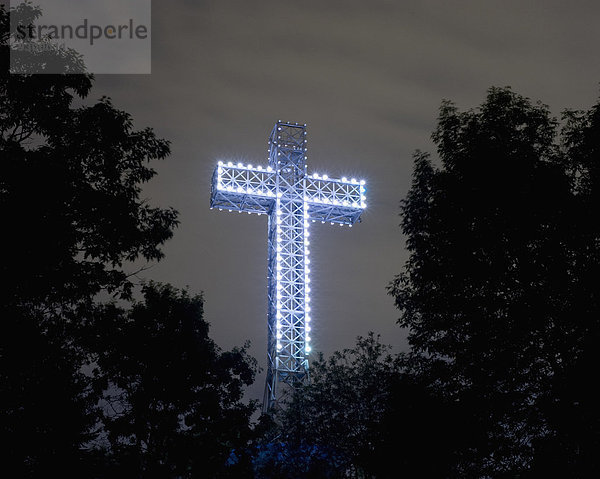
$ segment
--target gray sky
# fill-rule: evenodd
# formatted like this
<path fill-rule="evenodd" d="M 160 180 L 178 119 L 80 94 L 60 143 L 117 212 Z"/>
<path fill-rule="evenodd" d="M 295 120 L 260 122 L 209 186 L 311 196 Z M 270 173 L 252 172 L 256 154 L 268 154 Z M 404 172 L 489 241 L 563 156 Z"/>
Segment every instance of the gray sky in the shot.
<path fill-rule="evenodd" d="M 267 218 L 209 210 L 210 176 L 219 159 L 267 165 L 267 137 L 277 119 L 308 123 L 308 172 L 366 179 L 368 208 L 361 223 L 351 229 L 318 224 L 311 227 L 311 271 L 314 349 L 327 353 L 353 345 L 355 337 L 373 330 L 398 351 L 406 348 L 405 333 L 395 324 L 398 314 L 384 288 L 401 269 L 406 256 L 398 218 L 398 205 L 410 186 L 414 149 L 434 151 L 430 140 L 441 99 L 450 99 L 466 110 L 482 103 L 488 87 L 511 85 L 515 91 L 548 104 L 556 115 L 564 108 L 589 108 L 598 97 L 600 76 L 600 3 L 591 1 L 312 1 L 154 1 L 152 14 L 152 75 L 98 75 L 92 97 L 111 96 L 116 106 L 131 113 L 138 127 L 152 126 L 159 135 L 172 141 L 172 157 L 157 166 L 159 175 L 144 191 L 154 204 L 175 207 L 180 213 L 181 225 L 165 248 L 166 258 L 147 273 L 146 277 L 205 293 L 206 318 L 211 324 L 211 335 L 224 349 L 251 340 L 252 352 L 264 369 L 266 365 Z M 264 371 L 249 395 L 262 399 Z"/>

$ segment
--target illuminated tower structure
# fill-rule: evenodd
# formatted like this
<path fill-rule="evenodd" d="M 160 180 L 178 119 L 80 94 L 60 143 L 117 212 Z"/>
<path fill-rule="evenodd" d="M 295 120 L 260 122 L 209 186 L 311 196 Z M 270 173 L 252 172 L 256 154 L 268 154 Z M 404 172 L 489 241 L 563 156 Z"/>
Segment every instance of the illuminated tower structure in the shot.
<path fill-rule="evenodd" d="M 263 408 L 264 412 L 275 406 L 288 389 L 280 386 L 294 387 L 308 381 L 308 356 L 311 350 L 310 344 L 311 320 L 310 295 L 309 222 L 319 222 L 351 226 L 359 220 L 365 206 L 365 182 L 354 179 L 329 179 L 327 175 L 308 175 L 306 169 L 306 125 L 277 121 L 269 138 L 269 155 L 267 167 L 220 161 L 212 177 L 211 208 L 268 215 L 268 366 Z"/>

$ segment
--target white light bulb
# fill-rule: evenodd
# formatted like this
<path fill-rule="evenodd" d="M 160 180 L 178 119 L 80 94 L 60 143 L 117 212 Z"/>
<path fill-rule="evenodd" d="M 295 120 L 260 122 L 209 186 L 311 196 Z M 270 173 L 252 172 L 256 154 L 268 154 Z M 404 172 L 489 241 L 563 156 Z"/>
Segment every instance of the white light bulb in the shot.
<path fill-rule="evenodd" d="M 307 345 L 306 348 L 306 353 L 310 353 L 312 349 L 311 348 L 311 347 Z"/>

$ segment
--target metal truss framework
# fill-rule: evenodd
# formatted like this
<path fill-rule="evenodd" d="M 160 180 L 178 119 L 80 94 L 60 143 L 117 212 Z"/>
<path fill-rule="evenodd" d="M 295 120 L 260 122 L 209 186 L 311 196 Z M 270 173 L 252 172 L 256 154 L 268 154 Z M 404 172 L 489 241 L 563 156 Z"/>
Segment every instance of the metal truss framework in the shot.
<path fill-rule="evenodd" d="M 307 175 L 306 154 L 306 125 L 277 121 L 269 138 L 269 161 L 267 167 L 219 162 L 212 179 L 211 208 L 268 215 L 268 367 L 263 408 L 266 411 L 273 407 L 286 391 L 277 389 L 280 384 L 294 387 L 308 380 L 308 356 L 310 352 L 310 294 L 309 223 L 318 221 L 351 226 L 358 221 L 365 207 L 365 182 L 354 179 L 330 179 L 325 175 Z"/>

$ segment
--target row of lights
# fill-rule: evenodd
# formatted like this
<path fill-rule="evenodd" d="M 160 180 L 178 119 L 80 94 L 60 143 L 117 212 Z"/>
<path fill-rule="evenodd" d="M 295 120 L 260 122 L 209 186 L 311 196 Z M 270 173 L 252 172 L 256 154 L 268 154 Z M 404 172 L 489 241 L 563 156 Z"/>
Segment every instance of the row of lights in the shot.
<path fill-rule="evenodd" d="M 272 167 L 267 165 L 266 169 L 259 165 L 255 167 L 251 164 L 245 165 L 239 162 L 235 165 L 232 161 L 225 163 L 219 160 L 218 165 L 221 169 L 225 166 L 229 167 L 252 171 L 261 171 L 272 172 L 274 171 Z"/>
<path fill-rule="evenodd" d="M 282 258 L 281 254 L 282 248 L 280 244 L 281 240 L 281 204 L 279 198 L 276 203 L 276 222 L 277 226 L 276 233 L 276 310 L 276 339 L 277 337 L 276 347 L 279 352 L 282 348 L 281 337 L 283 337 L 281 320 L 283 319 L 283 315 L 281 305 L 283 284 L 282 283 L 282 268 L 281 264 Z M 304 249 L 305 299 L 305 306 L 304 310 L 305 314 L 305 355 L 311 352 L 310 342 L 310 315 L 310 289 L 309 285 L 310 281 L 309 275 L 310 271 L 309 266 L 310 263 L 308 246 L 310 245 L 309 239 L 310 234 L 308 230 L 309 224 L 308 220 L 309 216 L 308 210 L 310 205 L 304 204 Z"/>
<path fill-rule="evenodd" d="M 316 174 L 310 175 L 306 177 L 318 180 L 322 180 L 340 183 L 347 184 L 359 185 L 364 186 L 367 182 L 364 180 L 358 180 L 354 178 L 349 179 L 345 177 L 340 178 L 342 179 L 330 178 L 326 174 L 322 175 Z"/>
<path fill-rule="evenodd" d="M 310 244 L 309 237 L 310 235 L 308 230 L 309 226 L 308 218 L 309 220 L 309 206 L 305 201 L 304 206 L 304 254 L 305 280 L 304 284 L 305 288 L 305 315 L 304 319 L 305 323 L 305 353 L 308 354 L 311 352 L 310 339 L 311 341 L 310 333 L 311 329 L 310 324 L 311 319 L 310 314 L 310 279 L 309 275 L 310 271 L 309 267 L 310 263 L 309 255 L 310 251 L 309 248 Z"/>
<path fill-rule="evenodd" d="M 265 168 L 259 165 L 255 167 L 251 164 L 245 165 L 239 161 L 236 165 L 232 162 L 227 162 L 226 165 L 223 161 L 219 161 L 217 166 L 222 167 L 218 170 L 220 174 L 223 166 L 245 170 L 251 171 L 268 172 L 274 172 L 274 170 L 270 165 Z M 307 175 L 308 178 L 319 180 L 323 180 L 347 184 L 359 185 L 364 186 L 367 182 L 364 180 L 358 180 L 355 178 L 348 179 L 347 177 L 343 177 L 340 179 L 333 178 L 329 178 L 327 174 L 322 175 L 316 174 L 311 175 Z"/>
<path fill-rule="evenodd" d="M 276 348 L 278 352 L 282 349 L 282 345 L 280 341 L 282 337 L 282 325 L 281 321 L 283 317 L 281 310 L 281 292 L 282 286 L 281 281 L 282 277 L 281 254 L 281 248 L 280 244 L 281 238 L 281 228 L 280 226 L 281 222 L 280 215 L 281 217 L 280 200 L 278 199 L 276 203 L 277 226 L 276 231 L 276 289 L 277 293 L 276 302 L 276 339 L 277 337 Z"/>

